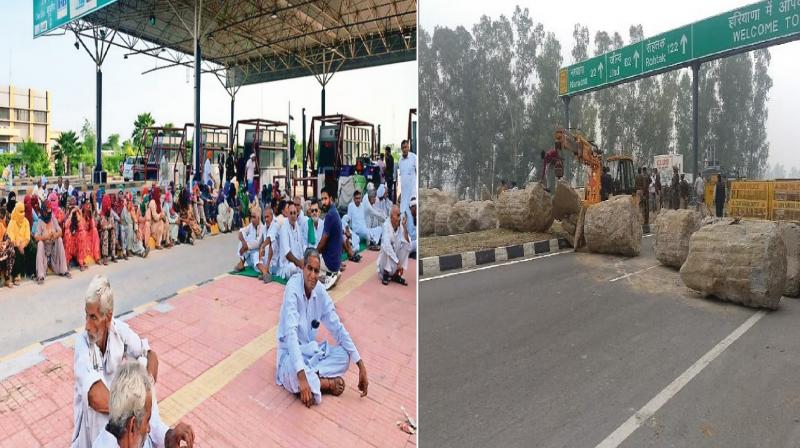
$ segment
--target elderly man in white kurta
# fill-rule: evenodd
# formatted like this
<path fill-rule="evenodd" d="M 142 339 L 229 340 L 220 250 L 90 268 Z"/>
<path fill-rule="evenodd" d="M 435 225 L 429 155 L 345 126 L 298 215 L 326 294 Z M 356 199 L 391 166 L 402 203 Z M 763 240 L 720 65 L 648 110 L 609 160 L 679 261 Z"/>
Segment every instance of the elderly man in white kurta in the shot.
<path fill-rule="evenodd" d="M 368 193 L 368 200 L 363 204 L 366 224 L 369 234 L 371 245 L 378 245 L 380 242 L 383 230 L 383 225 L 388 216 L 388 213 L 384 213 L 377 198 L 377 193 L 373 190 Z"/>
<path fill-rule="evenodd" d="M 137 362 L 133 360 L 126 360 L 119 367 L 113 379 L 113 384 L 109 393 L 109 421 L 92 444 L 92 448 L 130 448 L 150 446 L 149 439 L 154 427 L 154 417 L 158 426 L 164 426 L 158 417 L 153 415 L 152 411 L 155 400 L 154 391 L 154 386 L 145 369 Z M 180 422 L 175 428 L 187 433 L 186 444 L 189 448 L 193 447 L 194 437 L 190 427 Z M 172 433 L 166 438 L 166 447 L 178 447 L 181 441 Z"/>
<path fill-rule="evenodd" d="M 236 271 L 243 271 L 247 266 L 262 272 L 264 267 L 261 259 L 259 256 L 262 239 L 264 235 L 264 225 L 261 221 L 261 212 L 257 205 L 250 206 L 250 221 L 247 226 L 240 229 L 238 233 L 239 242 L 237 248 L 237 253 L 239 260 L 235 268 Z"/>
<path fill-rule="evenodd" d="M 377 260 L 377 274 L 383 285 L 387 285 L 392 281 L 403 285 L 407 285 L 406 281 L 402 276 L 407 266 L 408 258 L 411 251 L 411 243 L 405 223 L 406 217 L 401 218 L 399 207 L 394 206 L 391 211 L 390 219 L 384 223 L 382 236 L 380 253 Z"/>
<path fill-rule="evenodd" d="M 113 317 L 113 292 L 109 283 L 105 277 L 98 275 L 92 279 L 87 290 L 85 302 L 86 331 L 76 335 L 75 342 L 74 369 L 75 383 L 74 394 L 74 427 L 71 448 L 89 448 L 108 423 L 109 401 L 109 393 L 115 373 L 124 359 L 135 360 L 147 368 L 147 373 L 156 381 L 158 373 L 158 360 L 155 352 L 151 351 L 147 339 L 142 339 L 125 323 Z M 175 440 L 188 440 L 192 429 L 184 424 L 171 429 L 162 423 L 159 416 L 157 402 L 154 397 L 152 401 L 152 417 L 150 421 L 151 430 L 145 446 L 165 447 L 170 446 L 167 442 Z"/>
<path fill-rule="evenodd" d="M 376 205 L 375 207 L 379 210 L 387 217 L 390 215 L 393 204 L 391 200 L 388 197 L 386 186 L 382 184 L 377 188 L 376 197 Z"/>
<path fill-rule="evenodd" d="M 303 266 L 302 262 L 303 252 L 303 239 L 301 235 L 301 227 L 297 222 L 297 213 L 296 206 L 292 203 L 287 203 L 286 207 L 289 220 L 284 222 L 280 229 L 280 276 L 287 279 L 297 273 L 301 272 Z"/>
<path fill-rule="evenodd" d="M 416 190 L 417 178 L 417 158 L 416 154 L 410 152 L 409 142 L 405 140 L 401 143 L 402 155 L 399 162 L 399 171 L 401 191 L 401 197 L 400 206 L 401 212 L 405 212 L 409 206 L 410 198 L 417 196 Z"/>
<path fill-rule="evenodd" d="M 321 403 L 323 392 L 337 396 L 345 391 L 345 383 L 343 377 L 351 362 L 359 367 L 359 388 L 362 397 L 367 395 L 368 381 L 366 369 L 355 345 L 336 312 L 333 302 L 323 286 L 318 281 L 320 265 L 320 255 L 313 249 L 307 249 L 304 255 L 304 266 L 302 274 L 292 277 L 286 285 L 277 333 L 277 356 L 276 383 L 292 393 L 299 393 L 301 401 L 308 407 Z M 325 326 L 337 345 L 316 341 L 320 324 Z"/>

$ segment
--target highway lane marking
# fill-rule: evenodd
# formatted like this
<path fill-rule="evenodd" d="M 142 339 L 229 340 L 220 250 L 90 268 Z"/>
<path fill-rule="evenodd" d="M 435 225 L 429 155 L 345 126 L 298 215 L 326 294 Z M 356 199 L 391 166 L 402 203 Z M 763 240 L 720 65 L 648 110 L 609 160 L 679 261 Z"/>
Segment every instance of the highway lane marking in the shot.
<path fill-rule="evenodd" d="M 762 310 L 755 313 L 725 338 L 705 354 L 671 383 L 596 446 L 596 448 L 616 448 L 626 440 L 629 436 L 652 416 L 698 374 L 760 320 L 767 312 Z"/>
<path fill-rule="evenodd" d="M 620 276 L 609 280 L 611 282 L 615 282 L 622 279 L 641 273 L 656 267 L 660 266 L 660 264 L 656 264 L 656 265 L 641 269 L 637 271 Z"/>
<path fill-rule="evenodd" d="M 559 255 L 574 252 L 574 250 L 567 250 L 569 251 L 564 251 L 548 254 L 522 259 L 514 260 L 497 264 L 456 272 L 427 278 L 418 279 L 419 282 L 424 282 L 469 273 L 489 269 L 521 263 Z"/>

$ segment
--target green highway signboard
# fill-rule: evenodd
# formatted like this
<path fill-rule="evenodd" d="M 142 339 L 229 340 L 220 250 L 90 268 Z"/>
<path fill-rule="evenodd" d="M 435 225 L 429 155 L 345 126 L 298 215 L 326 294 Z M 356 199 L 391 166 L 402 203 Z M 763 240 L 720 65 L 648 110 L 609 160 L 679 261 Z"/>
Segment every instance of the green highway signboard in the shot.
<path fill-rule="evenodd" d="M 33 16 L 34 38 L 39 36 L 53 29 L 57 28 L 83 16 L 115 2 L 116 0 L 33 0 Z"/>
<path fill-rule="evenodd" d="M 749 5 L 684 26 L 561 69 L 559 75 L 559 95 L 566 96 L 606 87 L 630 80 L 689 65 L 694 62 L 702 62 L 736 52 L 749 50 L 753 48 L 800 38 L 800 0 L 766 0 Z"/>

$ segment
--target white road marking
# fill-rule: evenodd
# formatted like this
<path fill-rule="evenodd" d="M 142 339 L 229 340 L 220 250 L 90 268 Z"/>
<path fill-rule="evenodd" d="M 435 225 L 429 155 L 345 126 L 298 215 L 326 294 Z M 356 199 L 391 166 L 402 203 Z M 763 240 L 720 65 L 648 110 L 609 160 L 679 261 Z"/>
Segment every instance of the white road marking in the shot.
<path fill-rule="evenodd" d="M 559 255 L 574 252 L 572 249 L 567 251 L 564 251 L 548 254 L 522 259 L 514 260 L 497 264 L 456 272 L 441 275 L 432 277 L 419 279 L 419 282 L 423 282 L 438 279 L 484 270 L 489 269 L 516 264 Z"/>
<path fill-rule="evenodd" d="M 615 282 L 622 279 L 626 278 L 651 269 L 656 267 L 660 265 L 661 264 L 657 264 L 652 266 L 630 273 L 611 279 L 610 282 Z"/>
<path fill-rule="evenodd" d="M 762 310 L 755 313 L 725 338 L 710 350 L 671 383 L 640 409 L 621 425 L 604 440 L 598 444 L 595 448 L 615 448 L 625 441 L 629 436 L 652 416 L 698 374 L 731 345 L 759 321 L 767 312 Z"/>

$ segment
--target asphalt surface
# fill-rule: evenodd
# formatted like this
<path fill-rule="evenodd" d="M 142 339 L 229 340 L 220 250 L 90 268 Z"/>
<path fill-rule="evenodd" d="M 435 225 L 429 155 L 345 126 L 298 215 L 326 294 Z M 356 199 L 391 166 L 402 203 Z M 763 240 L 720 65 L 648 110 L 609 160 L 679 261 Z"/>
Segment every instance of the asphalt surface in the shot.
<path fill-rule="evenodd" d="M 569 252 L 549 257 L 420 282 L 419 294 L 420 446 L 595 447 L 707 353 L 757 311 L 702 297 L 684 287 L 676 270 L 659 266 L 652 253 L 652 238 L 644 238 L 640 257 L 627 258 Z M 712 361 L 618 446 L 628 447 L 713 447 L 800 446 L 800 324 L 800 302 L 784 298 L 779 310 L 767 314 Z M 634 272 L 627 278 L 611 280 Z"/>
<path fill-rule="evenodd" d="M 49 275 L 42 286 L 30 281 L 12 289 L 0 288 L 0 356 L 14 352 L 30 344 L 57 336 L 84 324 L 84 296 L 91 279 L 98 274 L 106 275 L 109 279 L 115 294 L 115 314 L 126 312 L 138 306 L 174 293 L 178 290 L 212 278 L 231 270 L 236 262 L 236 233 L 214 235 L 196 241 L 194 246 L 180 245 L 164 250 L 152 250 L 147 258 L 134 257 L 104 266 L 96 265 L 81 273 L 77 268 L 71 269 L 72 279 Z"/>

